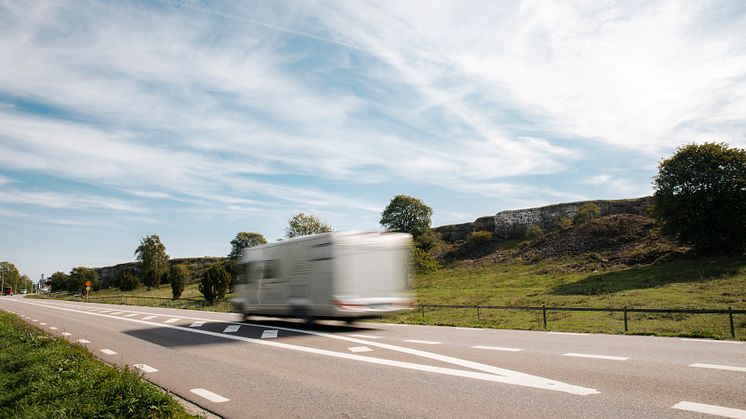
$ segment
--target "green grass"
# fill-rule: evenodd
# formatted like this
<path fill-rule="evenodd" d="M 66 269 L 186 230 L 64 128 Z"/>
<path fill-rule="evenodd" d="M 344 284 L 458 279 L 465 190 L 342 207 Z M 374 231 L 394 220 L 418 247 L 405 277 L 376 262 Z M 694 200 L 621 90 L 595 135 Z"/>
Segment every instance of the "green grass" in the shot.
<path fill-rule="evenodd" d="M 53 337 L 26 323 L 16 316 L 0 311 L 0 417 L 35 418 L 117 418 L 126 417 L 149 418 L 182 418 L 195 417 L 186 413 L 182 407 L 170 397 L 152 385 L 144 381 L 134 372 L 126 368 L 121 370 L 98 361 L 80 345 L 73 345 L 58 337 Z"/>
<path fill-rule="evenodd" d="M 579 272 L 572 268 L 573 261 L 551 260 L 536 264 L 524 264 L 515 262 L 479 267 L 458 263 L 430 274 L 415 276 L 413 286 L 420 304 L 462 305 L 584 307 L 677 308 L 746 309 L 746 259 L 716 258 L 678 261 L 646 266 L 595 272 Z M 538 311 L 490 310 L 481 308 L 479 321 L 475 309 L 443 309 L 427 308 L 424 318 L 420 312 L 393 317 L 388 321 L 425 324 L 455 325 L 523 329 L 543 329 L 542 313 Z M 730 338 L 729 320 L 727 315 L 698 315 L 629 313 L 629 333 Z M 616 333 L 624 333 L 623 315 L 619 313 L 550 312 L 547 321 L 549 330 Z M 736 336 L 742 339 L 746 338 L 746 315 L 735 315 Z"/>

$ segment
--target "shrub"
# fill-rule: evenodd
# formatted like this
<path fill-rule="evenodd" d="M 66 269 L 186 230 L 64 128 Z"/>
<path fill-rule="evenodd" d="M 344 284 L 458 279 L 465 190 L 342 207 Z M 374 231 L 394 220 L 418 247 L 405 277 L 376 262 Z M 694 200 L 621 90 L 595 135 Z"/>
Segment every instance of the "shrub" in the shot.
<path fill-rule="evenodd" d="M 170 273 L 171 284 L 172 292 L 172 296 L 174 300 L 178 299 L 183 292 L 185 284 L 189 278 L 190 274 L 189 269 L 184 264 L 179 264 L 172 267 Z"/>
<path fill-rule="evenodd" d="M 561 230 L 565 230 L 569 229 L 572 225 L 572 221 L 570 218 L 566 217 L 561 217 L 555 221 L 555 227 Z"/>
<path fill-rule="evenodd" d="M 534 239 L 539 238 L 544 236 L 544 232 L 542 228 L 539 226 L 535 224 L 533 224 L 527 229 L 526 234 L 526 238 L 530 239 Z"/>
<path fill-rule="evenodd" d="M 122 291 L 130 291 L 135 289 L 140 286 L 139 280 L 135 274 L 133 269 L 129 268 L 120 272 L 117 278 L 117 284 L 118 288 Z"/>
<path fill-rule="evenodd" d="M 493 237 L 493 233 L 488 231 L 475 231 L 470 233 L 467 239 L 468 243 L 474 245 L 483 245 L 488 243 L 492 241 Z"/>
<path fill-rule="evenodd" d="M 209 304 L 213 304 L 224 299 L 230 285 L 231 277 L 222 264 L 215 264 L 207 270 L 202 278 L 199 286 L 199 290 L 203 295 L 205 299 Z"/>
<path fill-rule="evenodd" d="M 599 217 L 601 213 L 600 208 L 594 203 L 585 203 L 578 209 L 573 218 L 572 223 L 578 225 Z"/>
<path fill-rule="evenodd" d="M 430 253 L 414 246 L 412 250 L 412 268 L 415 273 L 420 274 L 425 274 L 437 271 L 439 268 L 438 262 L 435 259 Z"/>

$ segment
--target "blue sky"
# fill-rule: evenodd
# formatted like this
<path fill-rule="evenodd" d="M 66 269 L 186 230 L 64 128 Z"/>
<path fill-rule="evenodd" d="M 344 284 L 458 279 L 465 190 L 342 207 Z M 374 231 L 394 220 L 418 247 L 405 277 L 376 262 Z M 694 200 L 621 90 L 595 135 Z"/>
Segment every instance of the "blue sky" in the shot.
<path fill-rule="evenodd" d="M 32 279 L 77 266 L 101 266 L 130 261 L 141 237 L 157 232 L 172 257 L 227 255 L 230 241 L 238 231 L 258 231 L 271 240 L 282 237 L 288 218 L 295 212 L 313 213 L 339 230 L 379 229 L 380 213 L 394 195 L 403 193 L 421 198 L 434 209 L 433 225 L 467 222 L 500 211 L 576 200 L 625 198 L 649 195 L 657 162 L 685 143 L 722 140 L 733 146 L 746 147 L 746 6 L 740 1 L 603 2 L 355 1 L 251 2 L 143 1 L 0 2 L 0 260 L 9 260 Z"/>

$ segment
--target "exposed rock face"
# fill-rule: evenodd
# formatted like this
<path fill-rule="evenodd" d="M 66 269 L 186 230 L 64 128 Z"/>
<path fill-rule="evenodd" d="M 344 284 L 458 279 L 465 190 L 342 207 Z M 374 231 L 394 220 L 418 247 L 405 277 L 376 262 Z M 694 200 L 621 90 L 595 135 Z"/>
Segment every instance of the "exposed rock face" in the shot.
<path fill-rule="evenodd" d="M 531 225 L 536 225 L 545 230 L 549 230 L 555 226 L 559 219 L 565 217 L 572 218 L 582 205 L 588 203 L 594 203 L 599 207 L 602 216 L 617 214 L 623 214 L 646 215 L 651 203 L 652 197 L 643 197 L 643 198 L 620 200 L 604 200 L 586 201 L 558 204 L 537 208 L 502 211 L 493 216 L 481 217 L 471 223 L 441 226 L 434 229 L 447 243 L 466 239 L 472 231 L 488 231 L 493 232 L 495 236 L 503 239 L 518 238 L 524 237 Z"/>
<path fill-rule="evenodd" d="M 139 275 L 139 262 L 129 262 L 112 266 L 93 268 L 98 273 L 101 288 L 108 288 L 113 286 L 117 277 L 123 271 L 131 267 Z M 204 270 L 215 263 L 223 261 L 227 258 L 219 257 L 203 257 L 199 258 L 183 258 L 169 259 L 169 267 L 179 264 L 186 264 L 194 277 L 199 277 Z"/>

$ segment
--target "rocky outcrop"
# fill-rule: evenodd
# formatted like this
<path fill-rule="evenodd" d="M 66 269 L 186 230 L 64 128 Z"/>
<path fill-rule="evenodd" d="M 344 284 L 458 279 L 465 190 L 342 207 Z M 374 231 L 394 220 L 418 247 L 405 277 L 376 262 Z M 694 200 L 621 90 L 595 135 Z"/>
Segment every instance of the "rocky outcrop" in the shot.
<path fill-rule="evenodd" d="M 502 211 L 493 216 L 481 217 L 471 223 L 441 226 L 434 229 L 446 242 L 454 242 L 466 239 L 471 232 L 478 231 L 491 231 L 498 239 L 523 238 L 527 231 L 532 225 L 536 225 L 545 230 L 554 229 L 559 219 L 565 217 L 572 218 L 580 207 L 587 203 L 594 203 L 599 207 L 602 216 L 620 214 L 646 215 L 651 204 L 652 197 L 644 197 L 635 199 L 615 200 L 596 200 L 557 204 L 538 208 Z"/>
<path fill-rule="evenodd" d="M 139 274 L 139 268 L 140 264 L 137 262 L 129 262 L 112 266 L 93 268 L 98 273 L 101 288 L 108 288 L 113 286 L 119 274 L 125 270 L 130 268 L 134 270 L 136 274 Z M 192 278 L 197 278 L 201 277 L 203 271 L 218 262 L 226 260 L 226 258 L 220 257 L 203 257 L 199 258 L 177 258 L 169 260 L 169 267 L 179 264 L 186 264 L 192 274 Z"/>

